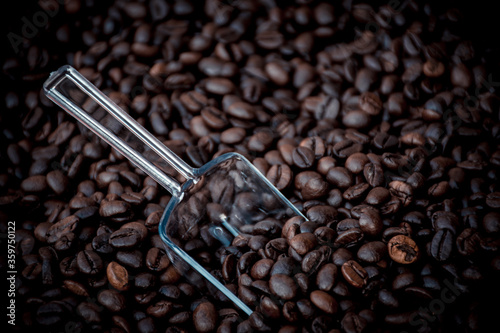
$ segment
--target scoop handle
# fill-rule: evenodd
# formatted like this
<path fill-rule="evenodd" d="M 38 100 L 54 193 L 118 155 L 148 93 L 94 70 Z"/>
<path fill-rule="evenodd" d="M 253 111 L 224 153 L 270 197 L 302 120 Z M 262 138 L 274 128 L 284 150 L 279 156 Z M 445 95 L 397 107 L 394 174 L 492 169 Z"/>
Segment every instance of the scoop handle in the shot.
<path fill-rule="evenodd" d="M 46 96 L 123 155 L 155 180 L 173 195 L 178 195 L 181 191 L 181 185 L 174 179 L 164 173 L 157 165 L 161 162 L 167 162 L 187 179 L 194 178 L 193 169 L 183 161 L 102 92 L 71 66 L 63 66 L 51 74 L 43 86 Z"/>

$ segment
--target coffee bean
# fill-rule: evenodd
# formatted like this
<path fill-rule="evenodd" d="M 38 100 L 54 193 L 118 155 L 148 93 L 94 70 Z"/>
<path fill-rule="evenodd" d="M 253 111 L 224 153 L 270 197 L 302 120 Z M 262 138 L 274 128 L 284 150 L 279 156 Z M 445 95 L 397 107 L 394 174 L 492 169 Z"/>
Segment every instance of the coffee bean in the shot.
<path fill-rule="evenodd" d="M 291 277 L 281 274 L 274 274 L 269 280 L 269 286 L 272 293 L 277 296 L 285 300 L 293 299 L 296 295 L 297 291 L 297 286 L 295 282 Z"/>
<path fill-rule="evenodd" d="M 373 205 L 377 205 L 381 204 L 387 200 L 390 196 L 390 192 L 385 188 L 381 187 L 375 187 L 367 194 L 366 199 L 365 199 L 367 203 Z"/>
<path fill-rule="evenodd" d="M 47 184 L 46 177 L 42 175 L 38 175 L 36 176 L 32 176 L 22 181 L 21 185 L 21 189 L 26 192 L 41 192 L 45 190 L 47 186 Z"/>
<path fill-rule="evenodd" d="M 367 182 L 373 187 L 375 187 L 383 185 L 384 181 L 384 176 L 382 167 L 379 164 L 369 163 L 364 166 L 364 175 Z"/>
<path fill-rule="evenodd" d="M 328 258 L 325 258 L 325 254 L 318 250 L 314 250 L 306 254 L 302 260 L 301 265 L 302 271 L 309 274 L 313 274 L 325 261 Z"/>
<path fill-rule="evenodd" d="M 346 158 L 351 156 L 354 154 L 359 153 L 362 149 L 362 145 L 351 140 L 348 139 L 340 141 L 333 146 L 333 151 L 336 156 L 340 158 Z M 347 165 L 346 163 L 346 167 L 347 169 Z"/>
<path fill-rule="evenodd" d="M 368 324 L 366 319 L 361 316 L 349 311 L 344 316 L 341 321 L 341 326 L 345 332 L 351 333 L 355 333 L 362 332 L 364 331 Z"/>
<path fill-rule="evenodd" d="M 342 167 L 334 167 L 328 171 L 328 173 L 326 177 L 328 182 L 335 186 L 339 187 L 340 188 L 346 188 L 352 185 L 352 176 L 348 170 Z"/>
<path fill-rule="evenodd" d="M 98 254 L 93 251 L 89 250 L 85 250 L 79 252 L 76 259 L 76 263 L 78 268 L 82 273 L 90 275 L 94 275 L 99 273 L 103 269 L 103 264 L 102 260 Z"/>
<path fill-rule="evenodd" d="M 292 238 L 289 242 L 290 246 L 300 255 L 303 255 L 307 253 L 314 248 L 317 244 L 317 240 L 315 236 L 311 233 L 301 233 Z"/>
<path fill-rule="evenodd" d="M 453 234 L 449 229 L 439 229 L 433 237 L 431 244 L 431 254 L 435 259 L 439 261 L 443 261 L 447 260 L 450 256 L 453 249 L 453 245 L 454 241 Z"/>
<path fill-rule="evenodd" d="M 147 252 L 146 257 L 146 265 L 150 270 L 155 271 L 162 271 L 167 268 L 170 262 L 170 261 L 167 255 L 161 250 L 155 247 L 153 247 Z"/>
<path fill-rule="evenodd" d="M 320 290 L 316 290 L 312 292 L 311 291 L 310 298 L 311 302 L 319 309 L 329 314 L 333 314 L 337 313 L 338 309 L 338 304 L 337 302 L 332 296 L 325 292 Z"/>
<path fill-rule="evenodd" d="M 323 205 L 317 205 L 308 209 L 306 215 L 309 221 L 319 225 L 327 224 L 331 222 L 336 221 L 336 217 L 338 216 L 338 211 L 334 208 L 329 206 Z"/>
<path fill-rule="evenodd" d="M 208 302 L 201 302 L 196 308 L 193 313 L 193 320 L 195 327 L 198 332 L 208 332 L 213 331 L 216 327 L 218 317 L 217 312 L 215 307 L 212 303 Z"/>
<path fill-rule="evenodd" d="M 276 62 L 270 62 L 265 65 L 265 71 L 268 76 L 271 80 L 272 81 L 279 86 L 281 86 L 286 85 L 289 81 L 288 71 L 280 63 Z"/>
<path fill-rule="evenodd" d="M 117 200 L 112 200 L 110 201 L 106 201 L 101 203 L 101 205 L 99 209 L 99 214 L 103 217 L 112 217 L 121 214 L 125 213 L 130 210 L 130 205 L 127 203 L 123 201 Z"/>
<path fill-rule="evenodd" d="M 273 139 L 273 135 L 266 130 L 265 130 L 258 132 L 251 136 L 248 142 L 248 149 L 252 151 L 261 152 L 268 150 L 268 149 L 272 143 Z"/>
<path fill-rule="evenodd" d="M 278 260 L 272 267 L 270 271 L 270 276 L 277 274 L 291 275 L 293 271 L 295 264 L 295 263 L 292 258 L 286 257 L 285 258 Z"/>
<path fill-rule="evenodd" d="M 254 264 L 251 270 L 250 274 L 254 280 L 260 280 L 266 277 L 269 273 L 274 263 L 274 261 L 270 259 L 261 259 Z"/>
<path fill-rule="evenodd" d="M 358 288 L 362 288 L 366 285 L 368 276 L 366 271 L 360 264 L 353 260 L 349 260 L 342 264 L 341 270 L 344 277 L 347 282 L 354 287 Z"/>
<path fill-rule="evenodd" d="M 104 306 L 107 309 L 112 312 L 118 312 L 122 310 L 125 306 L 125 297 L 116 291 L 112 290 L 103 290 L 101 291 L 100 291 L 97 297 L 98 302 Z"/>
<path fill-rule="evenodd" d="M 369 117 L 365 112 L 358 110 L 353 110 L 348 112 L 344 115 L 342 119 L 342 123 L 346 126 L 351 128 L 360 129 L 367 127 L 371 121 Z M 365 90 L 365 87 L 361 89 Z"/>
<path fill-rule="evenodd" d="M 82 302 L 77 306 L 76 310 L 79 316 L 81 316 L 86 322 L 91 323 L 100 323 L 101 321 L 100 308 L 97 304 L 88 302 Z"/>
<path fill-rule="evenodd" d="M 148 315 L 153 316 L 151 317 L 161 318 L 165 316 L 170 313 L 173 309 L 173 305 L 171 302 L 163 300 L 156 303 L 148 307 L 146 311 Z"/>
<path fill-rule="evenodd" d="M 341 246 L 348 247 L 356 245 L 363 240 L 364 236 L 363 232 L 356 226 L 352 227 L 347 230 L 340 232 L 334 242 L 334 246 Z"/>
<path fill-rule="evenodd" d="M 370 185 L 366 183 L 361 183 L 350 187 L 344 192 L 343 196 L 346 200 L 350 201 L 351 200 L 355 200 L 361 198 L 368 189 L 369 189 Z"/>
<path fill-rule="evenodd" d="M 392 195 L 399 198 L 404 206 L 405 206 L 409 205 L 413 198 L 413 189 L 407 184 L 401 181 L 392 181 L 389 185 L 390 191 Z"/>
<path fill-rule="evenodd" d="M 357 253 L 357 257 L 361 260 L 366 262 L 373 263 L 379 262 L 383 258 L 387 251 L 387 246 L 382 242 L 378 241 L 374 241 L 365 244 L 360 247 Z"/>
<path fill-rule="evenodd" d="M 133 247 L 143 240 L 145 236 L 143 232 L 138 228 L 122 228 L 110 234 L 109 242 L 113 247 L 118 248 L 129 248 Z"/>
<path fill-rule="evenodd" d="M 419 250 L 417 245 L 412 239 L 407 236 L 401 235 L 397 235 L 390 239 L 387 245 L 389 254 L 392 259 L 397 262 L 403 264 L 410 264 L 416 261 L 419 254 Z"/>
<path fill-rule="evenodd" d="M 329 291 L 332 289 L 335 284 L 337 277 L 337 268 L 338 267 L 333 264 L 329 263 L 325 265 L 318 271 L 318 273 L 316 279 L 316 283 L 319 289 L 325 291 Z"/>
<path fill-rule="evenodd" d="M 302 168 L 302 169 L 311 167 L 313 164 L 315 159 L 314 152 L 310 149 L 302 146 L 298 146 L 300 147 L 295 148 L 292 155 L 293 161 L 293 162 L 297 167 Z"/>
<path fill-rule="evenodd" d="M 361 95 L 360 100 L 360 106 L 361 110 L 370 115 L 371 115 L 375 116 L 379 114 L 382 108 L 382 102 L 378 96 L 373 93 L 369 92 L 366 92 Z"/>
<path fill-rule="evenodd" d="M 44 236 L 48 243 L 53 243 L 57 242 L 60 238 L 69 233 L 75 230 L 79 222 L 79 218 L 74 215 L 71 215 L 67 217 L 49 227 L 46 232 Z"/>
<path fill-rule="evenodd" d="M 380 133 L 377 133 L 373 140 L 373 145 L 377 148 L 384 151 L 390 150 L 398 146 L 399 142 L 398 138 L 392 135 L 390 135 L 386 133 Z"/>
<path fill-rule="evenodd" d="M 46 179 L 47 183 L 52 190 L 57 194 L 62 194 L 66 189 L 68 185 L 68 180 L 66 176 L 59 170 L 56 170 L 49 172 L 46 177 Z"/>
<path fill-rule="evenodd" d="M 292 178 L 292 172 L 290 168 L 285 164 L 281 165 L 274 165 L 267 171 L 266 178 L 280 191 L 286 188 L 291 184 Z"/>
<path fill-rule="evenodd" d="M 115 262 L 110 262 L 107 267 L 107 276 L 108 280 L 113 287 L 118 290 L 122 291 L 127 290 L 129 286 L 128 283 L 128 271 L 122 266 Z"/>
<path fill-rule="evenodd" d="M 369 161 L 365 154 L 357 152 L 352 154 L 351 155 L 350 153 L 345 162 L 345 168 L 349 170 L 352 174 L 357 174 L 363 171 L 365 166 Z"/>
<path fill-rule="evenodd" d="M 489 207 L 494 208 L 499 208 L 500 206 L 500 192 L 492 192 L 494 193 L 489 193 L 486 197 L 486 203 Z M 445 187 L 447 186 L 445 182 Z"/>
<path fill-rule="evenodd" d="M 359 217 L 359 227 L 362 231 L 368 235 L 373 236 L 379 235 L 381 233 L 383 226 L 382 220 L 380 216 L 377 211 L 372 209 L 362 211 Z"/>

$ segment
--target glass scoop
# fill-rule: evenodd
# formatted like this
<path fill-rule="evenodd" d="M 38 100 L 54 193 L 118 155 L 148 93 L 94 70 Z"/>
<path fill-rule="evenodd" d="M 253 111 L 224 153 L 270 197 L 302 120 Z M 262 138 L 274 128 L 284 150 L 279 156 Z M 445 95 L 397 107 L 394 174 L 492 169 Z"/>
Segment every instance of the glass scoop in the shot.
<path fill-rule="evenodd" d="M 46 96 L 71 115 L 146 173 L 171 193 L 172 197 L 166 207 L 159 225 L 159 234 L 166 245 L 167 252 L 173 265 L 192 283 L 223 301 L 229 300 L 249 316 L 259 304 L 247 304 L 238 298 L 234 280 L 220 273 L 222 263 L 208 263 L 201 257 L 191 254 L 201 250 L 211 253 L 220 252 L 249 233 L 257 223 L 283 226 L 286 220 L 294 216 L 305 218 L 297 208 L 278 190 L 242 155 L 235 153 L 229 153 L 222 155 L 199 168 L 192 168 L 180 158 L 71 66 L 64 66 L 51 74 L 43 86 Z M 172 176 L 174 168 L 186 181 L 180 183 Z"/>

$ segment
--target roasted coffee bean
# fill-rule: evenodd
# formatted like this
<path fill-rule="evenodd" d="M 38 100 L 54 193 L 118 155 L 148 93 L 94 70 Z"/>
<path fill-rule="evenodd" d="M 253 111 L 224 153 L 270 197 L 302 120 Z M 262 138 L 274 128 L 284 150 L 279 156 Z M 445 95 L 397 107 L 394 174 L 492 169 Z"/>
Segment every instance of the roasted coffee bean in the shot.
<path fill-rule="evenodd" d="M 433 237 L 431 244 L 431 254 L 435 259 L 439 261 L 443 261 L 447 260 L 450 256 L 453 249 L 454 239 L 453 232 L 448 229 L 439 229 Z"/>
<path fill-rule="evenodd" d="M 280 191 L 288 187 L 291 183 L 293 175 L 291 170 L 289 166 L 285 164 L 281 165 L 274 165 L 270 167 L 266 175 L 267 179 Z"/>
<path fill-rule="evenodd" d="M 367 182 L 373 187 L 377 187 L 383 185 L 385 180 L 384 175 L 384 173 L 382 167 L 378 164 L 372 163 L 368 163 L 366 164 L 365 164 L 363 172 L 364 172 L 364 176 Z"/>
<path fill-rule="evenodd" d="M 357 152 L 352 154 L 351 155 L 350 153 L 345 162 L 345 168 L 349 170 L 351 173 L 356 174 L 360 173 L 364 170 L 364 166 L 369 162 L 369 160 L 366 155 L 362 153 Z"/>
<path fill-rule="evenodd" d="M 101 205 L 99 209 L 99 214 L 103 217 L 111 217 L 128 212 L 130 208 L 129 204 L 123 201 L 117 200 L 112 200 L 110 201 L 106 201 L 101 203 Z"/>
<path fill-rule="evenodd" d="M 317 239 L 319 244 L 332 244 L 336 236 L 336 232 L 332 228 L 326 227 L 319 227 L 314 231 L 314 235 L 315 235 Z"/>
<path fill-rule="evenodd" d="M 285 239 L 281 238 L 277 238 L 272 240 L 266 244 L 264 252 L 268 258 L 276 259 L 279 255 L 287 251 L 287 242 Z"/>
<path fill-rule="evenodd" d="M 315 236 L 311 233 L 301 233 L 292 238 L 289 242 L 290 246 L 300 255 L 303 255 L 307 253 L 313 249 L 317 244 L 317 240 Z"/>
<path fill-rule="evenodd" d="M 336 156 L 340 158 L 346 158 L 351 156 L 354 154 L 359 153 L 362 149 L 362 145 L 351 140 L 348 139 L 340 141 L 333 146 L 333 151 Z M 346 162 L 346 169 L 347 167 L 347 160 Z"/>
<path fill-rule="evenodd" d="M 217 312 L 215 307 L 212 303 L 208 302 L 201 302 L 196 308 L 193 313 L 193 320 L 195 327 L 198 332 L 208 332 L 213 331 L 216 327 L 218 317 Z"/>
<path fill-rule="evenodd" d="M 146 237 L 147 233 L 146 228 L 142 225 L 138 224 L 130 227 L 123 227 L 118 230 L 114 232 L 110 235 L 109 242 L 113 247 L 118 248 L 130 248 L 136 245 L 140 242 Z"/>
<path fill-rule="evenodd" d="M 496 233 L 500 231 L 500 214 L 497 212 L 490 212 L 483 217 L 482 224 L 484 228 L 484 230 L 488 233 Z"/>
<path fill-rule="evenodd" d="M 347 282 L 354 287 L 358 288 L 362 288 L 366 285 L 368 276 L 366 271 L 360 264 L 353 260 L 350 260 L 345 262 L 342 266 L 341 270 L 344 277 Z"/>
<path fill-rule="evenodd" d="M 257 261 L 253 266 L 250 273 L 253 279 L 260 280 L 266 277 L 269 273 L 274 263 L 274 261 L 270 259 L 262 259 L 258 261 Z"/>
<path fill-rule="evenodd" d="M 97 323 L 101 322 L 100 308 L 97 304 L 88 302 L 81 302 L 76 309 L 78 315 L 82 317 L 86 322 L 91 323 Z"/>
<path fill-rule="evenodd" d="M 311 302 L 319 309 L 329 314 L 333 314 L 337 313 L 338 309 L 338 304 L 334 297 L 323 291 L 319 290 L 314 290 L 316 291 L 311 292 L 310 297 Z"/>
<path fill-rule="evenodd" d="M 42 175 L 38 175 L 36 176 L 32 176 L 22 181 L 21 185 L 21 189 L 26 192 L 41 192 L 45 190 L 47 186 L 47 184 L 46 177 Z"/>
<path fill-rule="evenodd" d="M 365 209 L 360 213 L 359 220 L 359 228 L 366 234 L 371 236 L 375 236 L 381 233 L 383 227 L 383 223 L 381 218 L 377 211 L 373 209 Z"/>
<path fill-rule="evenodd" d="M 46 177 L 46 180 L 49 187 L 57 194 L 62 194 L 66 189 L 68 185 L 68 180 L 66 176 L 59 170 L 56 170 L 49 172 Z"/>
<path fill-rule="evenodd" d="M 85 250 L 79 252 L 76 259 L 76 263 L 78 268 L 82 273 L 91 275 L 95 275 L 99 273 L 103 268 L 103 264 L 102 260 L 98 254 L 93 251 L 89 250 Z"/>
<path fill-rule="evenodd" d="M 236 267 L 236 256 L 232 254 L 229 254 L 225 259 L 222 266 L 222 276 L 224 280 L 228 281 L 232 280 Z"/>
<path fill-rule="evenodd" d="M 335 284 L 337 277 L 337 268 L 338 267 L 333 264 L 329 263 L 325 265 L 318 271 L 316 279 L 316 283 L 319 289 L 325 291 L 330 291 L 333 287 Z"/>
<path fill-rule="evenodd" d="M 336 227 L 336 231 L 339 233 L 350 230 L 350 229 L 359 228 L 359 220 L 350 218 L 346 219 L 345 219 L 339 222 Z"/>
<path fill-rule="evenodd" d="M 228 113 L 230 115 L 237 118 L 245 120 L 250 120 L 254 119 L 255 115 L 255 111 L 253 107 L 249 104 L 240 101 L 236 101 L 228 106 L 224 111 Z"/>
<path fill-rule="evenodd" d="M 73 232 L 76 228 L 79 222 L 79 218 L 74 215 L 71 215 L 67 217 L 49 227 L 45 233 L 45 237 L 48 243 L 54 243 L 66 234 Z"/>
<path fill-rule="evenodd" d="M 328 171 L 326 178 L 329 183 L 340 188 L 346 188 L 352 185 L 352 176 L 348 170 L 342 167 L 334 167 Z"/>
<path fill-rule="evenodd" d="M 365 199 L 367 203 L 373 205 L 377 205 L 381 204 L 387 200 L 390 196 L 390 192 L 385 188 L 381 187 L 375 187 L 367 194 L 366 199 Z"/>
<path fill-rule="evenodd" d="M 370 120 L 369 115 L 359 110 L 353 110 L 348 112 L 344 115 L 342 119 L 342 123 L 347 127 L 358 129 L 361 129 L 366 127 L 370 124 Z M 366 90 L 367 90 L 367 87 L 363 86 L 361 91 Z M 358 77 L 362 77 L 359 75 L 358 73 Z M 359 82 L 361 81 L 356 80 Z"/>
<path fill-rule="evenodd" d="M 153 247 L 147 252 L 146 257 L 146 265 L 150 270 L 155 271 L 162 271 L 167 268 L 170 262 L 169 258 L 168 257 L 165 252 L 160 249 Z"/>
<path fill-rule="evenodd" d="M 269 274 L 271 276 L 277 274 L 291 275 L 293 272 L 295 267 L 295 263 L 292 258 L 286 257 L 285 258 L 278 260 L 272 267 Z"/>
<path fill-rule="evenodd" d="M 171 312 L 173 308 L 173 304 L 171 302 L 167 301 L 160 301 L 148 307 L 146 311 L 148 315 L 152 316 L 153 317 L 159 318 L 163 317 Z"/>
<path fill-rule="evenodd" d="M 329 188 L 328 184 L 321 175 L 315 172 L 308 172 L 307 174 L 303 174 L 303 179 L 305 183 L 302 187 L 302 185 L 299 186 L 301 191 L 302 197 L 306 200 L 315 199 L 323 196 L 327 194 Z M 297 176 L 295 181 L 297 186 L 297 180 L 299 176 Z"/>
<path fill-rule="evenodd" d="M 387 245 L 389 254 L 392 259 L 397 262 L 403 264 L 410 264 L 416 261 L 418 257 L 419 253 L 419 248 L 413 240 L 407 236 L 403 235 L 397 235 L 390 239 Z"/>
<path fill-rule="evenodd" d="M 106 272 L 107 272 L 107 276 L 108 280 L 113 287 L 118 290 L 123 291 L 128 289 L 129 287 L 128 281 L 129 277 L 128 272 L 124 267 L 119 264 L 115 262 L 112 262 L 108 264 Z"/>
<path fill-rule="evenodd" d="M 490 193 L 486 196 L 486 200 L 485 200 L 487 205 L 492 208 L 500 208 L 500 192 L 492 192 L 494 193 Z"/>
<path fill-rule="evenodd" d="M 349 201 L 358 199 L 362 197 L 364 193 L 365 192 L 369 189 L 370 185 L 366 183 L 362 183 L 352 186 L 347 189 L 346 190 L 343 195 L 344 198 Z"/>
<path fill-rule="evenodd" d="M 234 127 L 229 129 L 228 129 L 221 133 L 221 142 L 229 144 L 235 144 L 241 142 L 244 138 L 246 134 L 244 129 L 242 128 Z"/>
<path fill-rule="evenodd" d="M 113 247 L 109 244 L 109 241 L 110 233 L 103 233 L 98 235 L 92 239 L 92 248 L 97 252 L 103 254 L 108 254 L 113 252 L 114 251 Z"/>
<path fill-rule="evenodd" d="M 304 256 L 302 260 L 301 265 L 302 271 L 308 274 L 313 274 L 327 259 L 325 255 L 325 254 L 318 250 L 313 250 Z"/>
<path fill-rule="evenodd" d="M 292 155 L 294 165 L 302 169 L 311 167 L 313 164 L 315 160 L 315 156 L 313 151 L 312 150 L 308 148 L 303 146 L 298 146 L 300 147 L 295 148 Z"/>
<path fill-rule="evenodd" d="M 299 146 L 303 146 L 313 151 L 316 159 L 320 159 L 325 154 L 326 148 L 325 144 L 322 138 L 321 138 L 317 136 L 313 137 L 307 138 L 302 141 Z"/>
<path fill-rule="evenodd" d="M 383 259 L 387 251 L 387 245 L 382 242 L 378 241 L 374 241 L 365 244 L 360 247 L 357 253 L 357 256 L 360 260 L 371 263 L 376 263 Z"/>
<path fill-rule="evenodd" d="M 269 280 L 269 286 L 272 293 L 282 299 L 287 300 L 293 299 L 296 295 L 297 291 L 297 285 L 294 280 L 290 277 L 282 274 L 274 274 Z"/>
<path fill-rule="evenodd" d="M 349 311 L 344 316 L 341 321 L 341 326 L 344 331 L 348 333 L 354 333 L 363 332 L 367 326 L 368 324 L 367 320 L 360 315 L 353 313 L 355 312 Z"/>
<path fill-rule="evenodd" d="M 378 96 L 373 93 L 369 92 L 366 92 L 361 95 L 360 100 L 360 106 L 361 110 L 367 113 L 367 114 L 375 116 L 379 114 L 382 108 L 382 102 Z"/>
<path fill-rule="evenodd" d="M 98 302 L 111 312 L 118 312 L 122 310 L 125 306 L 125 297 L 116 291 L 112 290 L 103 290 L 101 291 L 100 291 L 97 297 Z"/>
<path fill-rule="evenodd" d="M 119 263 L 123 265 L 128 266 L 132 268 L 138 268 L 143 265 L 142 264 L 143 262 L 143 258 L 142 253 L 138 250 L 135 250 L 131 251 L 119 251 L 116 253 L 116 257 Z"/>
<path fill-rule="evenodd" d="M 396 197 L 398 197 L 404 206 L 406 206 L 410 204 L 413 198 L 413 189 L 407 184 L 401 181 L 392 181 L 389 185 L 391 194 Z"/>
<path fill-rule="evenodd" d="M 334 246 L 339 246 L 350 247 L 356 245 L 363 240 L 364 236 L 363 232 L 357 227 L 354 227 L 347 230 L 341 232 L 337 237 L 334 242 Z"/>

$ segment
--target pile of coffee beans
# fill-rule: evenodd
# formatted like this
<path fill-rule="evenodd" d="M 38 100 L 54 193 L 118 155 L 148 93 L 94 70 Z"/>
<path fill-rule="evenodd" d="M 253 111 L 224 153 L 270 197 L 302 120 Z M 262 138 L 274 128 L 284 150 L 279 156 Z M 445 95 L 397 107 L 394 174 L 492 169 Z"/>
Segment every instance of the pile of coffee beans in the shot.
<path fill-rule="evenodd" d="M 2 73 L 6 79 L 0 115 L 0 233 L 7 234 L 7 221 L 16 221 L 16 331 L 20 332 L 221 332 L 492 332 L 498 325 L 500 278 L 500 111 L 497 45 L 479 46 L 470 38 L 467 13 L 451 6 L 452 1 L 345 1 L 217 0 L 70 0 L 43 1 L 10 20 L 9 44 L 2 58 Z M 50 72 L 67 63 L 73 66 L 190 165 L 198 167 L 227 152 L 240 152 L 306 216 L 260 216 L 242 229 L 243 233 L 225 243 L 201 228 L 185 239 L 184 249 L 256 312 L 248 317 L 215 288 L 201 283 L 171 260 L 158 233 L 159 221 L 172 195 L 43 96 L 41 88 Z M 236 198 L 227 178 L 216 182 L 216 188 L 195 195 L 189 212 L 176 215 L 191 227 L 198 225 L 202 216 L 191 219 L 198 208 L 213 222 L 220 216 L 221 208 L 244 206 L 253 199 L 251 192 Z M 181 182 L 185 179 L 169 168 L 165 171 Z M 7 272 L 7 259 L 2 255 L 1 268 Z"/>

